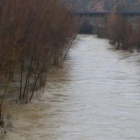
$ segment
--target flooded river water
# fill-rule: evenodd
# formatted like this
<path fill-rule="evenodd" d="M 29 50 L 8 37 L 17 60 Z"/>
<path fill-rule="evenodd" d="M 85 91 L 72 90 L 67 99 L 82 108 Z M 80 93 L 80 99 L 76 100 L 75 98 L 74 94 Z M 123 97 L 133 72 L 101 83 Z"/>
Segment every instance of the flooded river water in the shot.
<path fill-rule="evenodd" d="M 82 35 L 78 35 L 76 42 L 71 49 L 66 61 L 65 60 L 64 68 L 53 72 L 49 75 L 47 84 L 45 88 L 45 93 L 37 94 L 33 102 L 27 105 L 17 105 L 15 111 L 20 110 L 15 121 L 13 130 L 7 136 L 6 140 L 140 140 L 140 58 L 139 54 L 112 50 L 107 40 L 102 39 L 98 39 L 92 36 Z"/>

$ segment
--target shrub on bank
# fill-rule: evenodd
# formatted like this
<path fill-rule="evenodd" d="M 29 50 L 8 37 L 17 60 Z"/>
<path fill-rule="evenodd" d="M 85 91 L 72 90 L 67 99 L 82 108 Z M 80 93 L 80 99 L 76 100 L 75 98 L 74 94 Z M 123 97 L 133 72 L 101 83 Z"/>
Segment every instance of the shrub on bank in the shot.
<path fill-rule="evenodd" d="M 45 86 L 46 78 L 45 78 L 48 71 L 52 66 L 61 67 L 66 56 L 70 48 L 72 42 L 75 36 L 75 23 L 70 11 L 67 7 L 67 2 L 60 0 L 28 0 L 24 1 L 22 0 L 8 0 L 4 1 L 0 1 L 0 54 L 0 80 L 5 88 L 0 104 L 0 125 L 2 122 L 3 115 L 2 111 L 4 103 L 5 97 L 7 93 L 9 87 L 13 81 L 18 80 L 16 79 L 18 76 L 19 86 L 19 99 L 27 103 L 31 100 L 36 90 L 37 89 Z M 33 86 L 30 88 L 31 84 Z"/>

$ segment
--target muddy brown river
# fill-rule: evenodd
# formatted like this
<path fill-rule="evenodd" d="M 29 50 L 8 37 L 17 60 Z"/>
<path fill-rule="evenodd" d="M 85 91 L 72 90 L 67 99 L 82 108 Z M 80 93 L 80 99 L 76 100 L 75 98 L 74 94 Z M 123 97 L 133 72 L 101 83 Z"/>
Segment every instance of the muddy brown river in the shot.
<path fill-rule="evenodd" d="M 66 61 L 65 60 L 64 68 L 57 71 L 53 71 L 48 77 L 48 81 L 44 93 L 37 94 L 33 102 L 27 105 L 16 105 L 14 111 L 17 115 L 13 121 L 14 128 L 7 135 L 6 140 L 140 140 L 140 55 L 136 53 L 132 53 L 120 51 L 114 51 L 106 39 L 97 39 L 96 37 L 87 35 L 79 35 L 70 51 Z"/>

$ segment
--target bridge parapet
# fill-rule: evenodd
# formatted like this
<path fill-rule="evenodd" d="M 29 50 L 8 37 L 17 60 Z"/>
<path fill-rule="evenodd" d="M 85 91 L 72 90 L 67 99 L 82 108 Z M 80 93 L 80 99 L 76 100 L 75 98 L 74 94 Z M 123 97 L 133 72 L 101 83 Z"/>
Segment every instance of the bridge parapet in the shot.
<path fill-rule="evenodd" d="M 92 16 L 96 17 L 95 16 L 99 17 L 103 17 L 107 16 L 111 14 L 111 12 L 102 11 L 104 12 L 100 11 L 102 12 L 75 12 L 74 15 L 82 17 L 85 16 L 94 17 Z M 136 16 L 140 16 L 140 12 L 118 12 L 120 13 L 117 12 L 113 14 L 119 14 L 125 16 L 132 17 Z"/>

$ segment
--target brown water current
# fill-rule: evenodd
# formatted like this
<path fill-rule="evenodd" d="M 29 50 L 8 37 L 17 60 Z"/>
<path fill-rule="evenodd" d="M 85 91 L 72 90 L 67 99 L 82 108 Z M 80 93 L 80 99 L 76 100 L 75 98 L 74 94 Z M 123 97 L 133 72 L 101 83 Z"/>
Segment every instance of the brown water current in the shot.
<path fill-rule="evenodd" d="M 45 89 L 45 93 L 37 94 L 32 103 L 25 105 L 16 105 L 14 112 L 19 112 L 14 122 L 14 127 L 12 132 L 8 133 L 6 140 L 140 140 L 140 55 L 136 53 L 132 53 L 120 51 L 114 51 L 112 46 L 109 45 L 107 40 L 103 39 L 98 39 L 93 36 L 85 35 L 78 35 L 75 43 L 71 49 L 66 61 L 65 60 L 64 68 L 57 71 L 53 71 L 48 77 L 48 81 Z"/>

